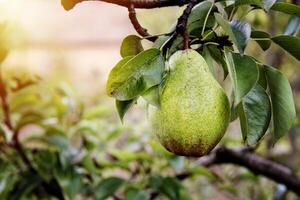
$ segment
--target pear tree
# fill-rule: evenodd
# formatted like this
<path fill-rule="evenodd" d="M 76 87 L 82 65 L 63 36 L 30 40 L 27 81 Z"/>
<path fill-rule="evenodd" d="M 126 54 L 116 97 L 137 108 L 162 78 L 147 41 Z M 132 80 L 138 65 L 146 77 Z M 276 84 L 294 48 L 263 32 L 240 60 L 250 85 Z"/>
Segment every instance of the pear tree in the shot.
<path fill-rule="evenodd" d="M 274 66 L 269 66 L 253 55 L 246 55 L 245 50 L 250 41 L 255 41 L 263 51 L 267 51 L 273 42 L 279 46 L 296 59 L 300 61 L 300 38 L 296 36 L 299 28 L 300 7 L 294 3 L 262 0 L 257 1 L 247 0 L 226 1 L 172 0 L 157 1 L 149 0 L 140 1 L 130 0 L 126 1 L 108 0 L 102 1 L 115 4 L 128 8 L 130 19 L 138 34 L 126 36 L 121 45 L 120 53 L 123 58 L 111 71 L 107 84 L 107 94 L 116 99 L 116 105 L 121 121 L 126 112 L 134 105 L 138 98 L 143 97 L 150 105 L 163 110 L 165 105 L 164 99 L 179 99 L 173 102 L 173 106 L 168 106 L 169 112 L 174 112 L 174 116 L 164 116 L 161 123 L 165 125 L 175 123 L 176 120 L 187 123 L 193 118 L 200 123 L 204 130 L 210 126 L 219 128 L 210 122 L 205 123 L 200 119 L 211 115 L 217 115 L 223 118 L 224 125 L 229 120 L 240 119 L 242 137 L 246 145 L 254 147 L 264 136 L 268 130 L 272 129 L 273 144 L 288 132 L 295 120 L 296 115 L 292 91 L 287 77 Z M 135 9 L 144 9 L 157 8 L 167 6 L 186 6 L 178 21 L 176 27 L 169 32 L 158 35 L 150 35 L 147 30 L 140 25 L 136 16 Z M 206 91 L 202 91 L 201 87 L 206 87 L 216 80 L 205 82 L 201 77 L 214 77 L 215 66 L 222 68 L 225 79 L 231 80 L 232 93 L 228 95 L 230 102 L 231 116 L 215 113 L 211 110 L 203 110 L 202 116 L 191 112 L 198 106 L 204 106 L 215 101 L 227 108 L 227 102 L 217 98 L 213 98 L 213 89 Z M 279 12 L 290 16 L 290 20 L 281 34 L 274 35 L 264 30 L 260 30 L 242 19 L 248 14 L 257 10 L 262 10 L 266 13 Z M 182 50 L 189 52 L 198 52 L 192 60 L 199 56 L 198 62 L 206 61 L 202 64 L 198 63 L 196 68 L 206 68 L 211 72 L 206 74 L 199 72 L 198 77 L 194 74 L 186 78 L 190 67 L 194 66 L 190 60 L 185 62 L 184 53 L 177 53 Z M 177 74 L 178 83 L 171 87 L 175 94 L 164 94 L 165 88 L 168 88 L 168 80 Z M 75 0 L 71 1 L 63 0 L 62 3 L 66 10 L 85 0 Z M 176 65 L 174 57 L 183 62 L 177 65 L 183 65 L 181 73 L 172 72 L 171 65 Z M 145 50 L 140 41 L 147 40 L 152 42 L 154 46 Z M 199 90 L 199 97 L 195 97 L 193 81 Z M 191 98 L 190 102 L 185 102 L 183 98 Z M 186 130 L 195 128 L 194 124 Z M 177 95 L 177 91 L 186 94 Z M 177 108 L 182 108 L 177 112 L 173 111 Z M 191 109 L 189 114 L 183 111 Z M 175 135 L 177 131 L 171 130 Z M 186 88 L 179 87 L 183 84 Z M 224 132 L 219 130 L 218 134 Z"/>
<path fill-rule="evenodd" d="M 287 134 L 295 122 L 296 114 L 292 90 L 288 79 L 274 62 L 267 62 L 257 55 L 252 55 L 245 51 L 250 43 L 256 43 L 256 47 L 268 53 L 271 45 L 276 45 L 296 60 L 300 61 L 300 39 L 298 35 L 300 24 L 300 7 L 297 1 L 255 0 L 110 0 L 97 0 L 128 8 L 130 21 L 138 34 L 126 36 L 121 44 L 120 53 L 122 59 L 112 68 L 107 81 L 107 95 L 115 98 L 116 106 L 119 116 L 122 121 L 125 115 L 136 103 L 139 98 L 143 98 L 148 104 L 149 117 L 153 132 L 164 147 L 168 150 L 178 155 L 199 157 L 209 154 L 219 142 L 225 133 L 229 123 L 238 118 L 240 122 L 241 136 L 245 145 L 246 152 L 252 152 L 264 138 L 271 138 L 270 143 L 274 146 L 278 140 Z M 184 7 L 183 12 L 169 32 L 156 35 L 152 35 L 140 24 L 136 14 L 136 9 L 147 9 L 158 8 L 176 6 Z M 273 31 L 274 27 L 260 26 L 245 20 L 246 15 L 259 10 L 271 18 L 277 15 L 285 15 L 290 18 L 282 31 Z M 220 163 L 230 162 L 243 165 L 268 177 L 273 177 L 262 172 L 267 169 L 258 169 L 250 163 L 241 161 L 240 152 L 231 151 L 225 147 L 215 148 L 213 162 Z M 77 4 L 89 0 L 62 0 L 62 4 L 66 10 L 74 8 Z M 142 43 L 143 40 L 151 41 L 152 46 L 145 49 Z M 231 87 L 225 91 L 223 87 L 227 84 Z M 259 161 L 257 165 L 265 165 Z M 282 183 L 286 181 L 280 180 L 275 180 Z M 218 72 L 222 71 L 222 78 Z M 252 159 L 255 164 L 257 159 Z M 223 156 L 232 158 L 221 158 Z"/>
<path fill-rule="evenodd" d="M 63 7 L 68 11 L 81 3 L 89 1 L 105 2 L 128 9 L 128 16 L 137 34 L 125 36 L 120 46 L 120 59 L 110 71 L 105 91 L 116 106 L 115 111 L 121 120 L 105 105 L 86 107 L 74 97 L 72 90 L 65 85 L 59 87 L 40 81 L 40 77 L 21 74 L 12 74 L 2 71 L 6 58 L 10 52 L 6 40 L 2 40 L 4 29 L 0 23 L 0 106 L 0 199 L 16 200 L 21 199 L 93 199 L 98 200 L 109 199 L 141 200 L 158 199 L 185 200 L 202 198 L 201 191 L 205 193 L 203 199 L 211 199 L 206 196 L 208 192 L 215 200 L 221 191 L 225 191 L 240 199 L 297 199 L 300 195 L 299 158 L 299 150 L 284 156 L 280 155 L 275 158 L 270 155 L 271 148 L 275 146 L 274 150 L 291 141 L 291 149 L 296 148 L 297 144 L 294 133 L 297 126 L 295 103 L 299 103 L 299 79 L 292 89 L 289 79 L 294 82 L 293 71 L 300 60 L 300 8 L 298 0 L 277 1 L 273 0 L 61 0 Z M 183 12 L 168 31 L 154 35 L 140 24 L 135 10 L 179 6 Z M 146 111 L 152 130 L 145 130 L 156 139 L 135 130 L 131 134 L 121 122 L 136 104 L 141 100 L 148 106 Z M 232 125 L 238 132 L 239 139 L 229 141 Z M 227 168 L 218 167 L 224 164 L 233 164 L 229 171 L 234 170 L 233 177 L 228 177 Z M 289 63 L 286 68 L 282 63 Z"/>
<path fill-rule="evenodd" d="M 291 87 L 287 78 L 277 67 L 266 64 L 254 55 L 248 55 L 245 51 L 249 42 L 254 40 L 263 51 L 268 51 L 272 43 L 276 44 L 296 59 L 300 61 L 300 39 L 297 35 L 299 28 L 300 7 L 294 2 L 281 2 L 273 0 L 260 0 L 256 1 L 248 0 L 223 1 L 181 0 L 144 0 L 140 1 L 132 0 L 99 0 L 128 8 L 130 19 L 138 34 L 126 36 L 122 42 L 120 51 L 122 58 L 111 71 L 107 84 L 107 94 L 115 98 L 117 110 L 122 121 L 127 111 L 136 103 L 138 98 L 142 97 L 148 102 L 150 109 L 154 109 L 153 130 L 161 142 L 167 149 L 176 154 L 190 156 L 201 156 L 209 153 L 222 137 L 229 123 L 239 117 L 242 137 L 247 147 L 255 148 L 268 131 L 272 136 L 273 145 L 289 131 L 295 120 L 296 114 Z M 135 9 L 145 9 L 158 8 L 167 6 L 185 6 L 183 13 L 178 19 L 175 27 L 170 32 L 157 35 L 150 35 L 147 30 L 141 26 L 136 16 Z M 261 10 L 267 14 L 277 13 L 291 16 L 283 32 L 278 34 L 267 30 L 263 27 L 259 29 L 243 19 L 246 15 L 257 10 Z M 215 79 L 215 67 L 220 67 L 223 72 L 223 80 L 230 79 L 232 91 L 227 96 Z M 63 5 L 67 10 L 86 0 L 62 0 Z M 142 40 L 147 40 L 153 43 L 152 48 L 144 49 Z"/>

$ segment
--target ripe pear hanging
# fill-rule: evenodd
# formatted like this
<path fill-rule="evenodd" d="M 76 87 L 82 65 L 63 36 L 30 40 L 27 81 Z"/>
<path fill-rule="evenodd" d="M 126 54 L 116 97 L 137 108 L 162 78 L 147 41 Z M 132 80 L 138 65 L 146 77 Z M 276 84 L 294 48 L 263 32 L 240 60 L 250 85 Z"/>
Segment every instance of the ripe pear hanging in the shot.
<path fill-rule="evenodd" d="M 198 157 L 208 154 L 219 142 L 223 136 L 228 126 L 230 115 L 230 105 L 227 97 L 223 89 L 211 74 L 207 65 L 203 57 L 196 51 L 189 49 L 190 50 L 179 51 L 172 55 L 169 61 L 170 70 L 166 80 L 163 84 L 161 89 L 160 104 L 160 108 L 150 107 L 149 116 L 152 126 L 154 132 L 161 144 L 168 150 L 178 155 Z"/>

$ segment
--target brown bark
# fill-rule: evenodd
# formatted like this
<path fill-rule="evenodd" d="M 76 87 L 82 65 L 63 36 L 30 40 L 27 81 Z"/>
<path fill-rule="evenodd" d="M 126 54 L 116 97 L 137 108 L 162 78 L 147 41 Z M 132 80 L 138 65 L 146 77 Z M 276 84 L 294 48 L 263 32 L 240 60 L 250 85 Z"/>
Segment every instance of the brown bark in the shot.
<path fill-rule="evenodd" d="M 173 6 L 181 6 L 186 4 L 190 1 L 186 0 L 62 0 L 62 4 L 66 10 L 70 10 L 71 9 L 78 3 L 86 1 L 101 1 L 103 2 L 115 4 L 120 6 L 127 7 L 127 8 L 132 4 L 133 4 L 135 8 L 142 8 L 147 9 L 164 7 Z"/>
<path fill-rule="evenodd" d="M 200 159 L 199 164 L 208 167 L 215 165 L 224 164 L 234 164 L 240 166 L 246 167 L 255 174 L 264 176 L 268 178 L 284 185 L 290 190 L 300 196 L 300 178 L 292 172 L 292 170 L 285 166 L 266 159 L 248 150 L 234 150 L 224 147 L 220 147 L 213 153 L 207 156 L 203 159 Z"/>

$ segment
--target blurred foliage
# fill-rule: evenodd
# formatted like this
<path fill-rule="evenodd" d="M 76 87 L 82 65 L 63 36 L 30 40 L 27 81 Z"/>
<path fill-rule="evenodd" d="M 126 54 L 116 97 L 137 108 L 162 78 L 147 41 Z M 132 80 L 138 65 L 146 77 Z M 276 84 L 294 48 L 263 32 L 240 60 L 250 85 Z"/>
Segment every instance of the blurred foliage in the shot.
<path fill-rule="evenodd" d="M 55 190 L 56 197 L 60 199 L 60 193 L 68 199 L 74 199 L 75 197 L 101 199 L 114 195 L 124 195 L 126 199 L 147 199 L 152 195 L 164 195 L 172 199 L 185 199 L 189 195 L 184 185 L 173 177 L 187 167 L 185 158 L 177 157 L 167 152 L 156 143 L 140 134 L 132 133 L 131 129 L 121 126 L 112 116 L 111 110 L 101 104 L 96 107 L 88 108 L 76 101 L 70 88 L 65 86 L 50 88 L 36 77 L 24 73 L 20 75 L 5 73 L 4 79 L 10 110 L 10 115 L 14 129 L 10 130 L 5 123 L 1 123 L 1 152 L 0 157 L 2 169 L 0 173 L 1 179 L 1 199 L 46 199 L 54 193 L 49 190 Z M 15 149 L 12 135 L 17 130 L 21 138 L 24 152 L 31 162 L 32 167 L 25 164 L 21 159 L 20 152 Z M 190 169 L 199 174 L 214 179 L 214 175 L 196 166 Z M 5 116 L 2 112 L 2 121 Z M 126 135 L 120 136 L 121 132 Z M 47 188 L 50 183 L 51 187 Z"/>
<path fill-rule="evenodd" d="M 207 169 L 197 165 L 197 160 L 176 156 L 168 152 L 151 136 L 149 131 L 142 127 L 135 129 L 131 125 L 122 126 L 114 111 L 105 104 L 100 102 L 97 106 L 90 107 L 81 103 L 68 85 L 56 85 L 52 86 L 29 73 L 21 73 L 4 71 L 3 77 L 8 96 L 11 117 L 13 125 L 19 132 L 24 152 L 31 162 L 32 168 L 25 164 L 19 152 L 15 149 L 11 131 L 5 124 L 1 122 L 0 185 L 0 199 L 50 199 L 54 197 L 69 199 L 105 199 L 109 197 L 116 199 L 148 199 L 152 198 L 163 199 L 217 199 L 221 197 L 227 199 L 271 199 L 277 185 L 262 177 L 256 176 L 247 170 L 228 166 Z M 227 136 L 222 143 L 234 145 L 235 137 Z M 189 177 L 182 178 L 186 172 L 190 173 Z M 290 199 L 297 199 L 293 195 L 289 194 Z M 265 152 L 264 148 L 260 148 L 259 151 Z M 3 122 L 4 112 L 1 116 Z M 287 141 L 283 141 L 285 147 Z"/>
<path fill-rule="evenodd" d="M 217 166 L 209 169 L 199 166 L 196 159 L 176 156 L 166 151 L 154 138 L 138 113 L 132 112 L 131 118 L 127 124 L 122 126 L 114 108 L 107 101 L 99 100 L 96 105 L 90 105 L 76 95 L 77 91 L 68 84 L 59 84 L 55 82 L 47 82 L 37 76 L 25 71 L 9 71 L 1 68 L 2 78 L 0 92 L 6 91 L 6 95 L 1 95 L 8 102 L 9 113 L 1 109 L 0 144 L 0 199 L 6 200 L 20 199 L 24 200 L 51 199 L 124 199 L 128 200 L 161 199 L 243 199 L 247 200 L 276 199 L 298 199 L 294 194 L 287 193 L 284 187 L 262 177 L 254 174 L 243 168 L 238 168 L 234 166 Z M 287 165 L 299 174 L 299 150 L 293 146 L 294 142 L 299 147 L 299 121 L 291 131 L 289 136 L 281 140 L 272 150 L 267 140 L 262 141 L 257 150 L 259 154 Z M 282 61 L 279 65 L 292 82 L 298 111 L 300 107 L 298 63 L 292 58 L 282 54 Z M 272 25 L 270 18 L 263 12 L 253 10 L 244 19 L 250 21 L 258 27 L 264 28 Z M 233 147 L 238 147 L 243 145 L 236 124 L 232 124 L 221 143 Z M 246 50 L 260 59 L 271 57 L 258 48 L 260 47 L 252 40 Z M 276 29 L 284 27 L 289 17 L 284 15 L 276 18 Z M 21 151 L 16 148 L 16 142 L 13 136 L 17 131 L 22 147 Z M 6 47 L 1 45 L 0 58 L 4 59 L 7 53 Z M 278 51 L 277 46 L 271 45 L 271 55 Z M 7 115 L 9 115 L 13 128 L 7 126 Z M 22 153 L 29 159 L 30 165 L 23 160 Z M 144 108 L 144 102 L 139 100 L 138 105 Z M 58 79 L 63 80 L 65 75 L 61 75 Z M 156 24 L 157 29 L 163 26 Z M 2 109 L 4 104 L 2 99 L 1 103 Z"/>

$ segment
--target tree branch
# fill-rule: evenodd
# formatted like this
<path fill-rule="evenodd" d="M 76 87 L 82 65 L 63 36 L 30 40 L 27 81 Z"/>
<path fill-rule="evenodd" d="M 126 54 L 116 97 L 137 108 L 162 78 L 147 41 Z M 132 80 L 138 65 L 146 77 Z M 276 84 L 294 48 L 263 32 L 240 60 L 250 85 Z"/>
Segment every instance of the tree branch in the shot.
<path fill-rule="evenodd" d="M 140 35 L 153 42 L 158 38 L 155 36 L 151 37 L 147 30 L 140 25 L 137 19 L 136 15 L 135 8 L 145 8 L 143 9 L 157 8 L 171 6 L 182 6 L 188 3 L 186 8 L 181 16 L 178 21 L 176 28 L 172 37 L 169 41 L 171 44 L 178 34 L 182 35 L 184 39 L 184 49 L 189 48 L 189 37 L 188 33 L 186 29 L 187 25 L 187 21 L 192 9 L 200 0 L 61 0 L 63 7 L 67 10 L 71 9 L 78 3 L 86 1 L 101 1 L 114 4 L 121 6 L 127 7 L 129 12 L 129 17 L 135 29 Z"/>
<path fill-rule="evenodd" d="M 0 93 L 1 105 L 4 116 L 4 118 L 3 122 L 7 127 L 13 134 L 13 138 L 14 146 L 16 150 L 17 151 L 24 162 L 29 168 L 32 168 L 32 166 L 23 149 L 20 143 L 19 138 L 19 131 L 13 127 L 12 121 L 11 120 L 11 116 L 10 107 L 7 100 L 8 96 L 6 89 L 6 87 L 4 82 L 2 79 L 2 74 L 0 74 Z"/>
<path fill-rule="evenodd" d="M 209 167 L 214 165 L 223 164 L 233 164 L 245 167 L 251 171 L 256 174 L 262 175 L 268 178 L 286 186 L 290 190 L 300 196 L 300 178 L 293 173 L 292 170 L 287 167 L 269 160 L 257 155 L 251 151 L 243 149 L 244 150 L 234 150 L 224 147 L 220 147 L 214 152 L 207 156 L 200 159 L 198 163 L 204 166 Z"/>
<path fill-rule="evenodd" d="M 188 3 L 188 0 L 61 0 L 63 6 L 66 10 L 70 10 L 71 9 L 78 3 L 88 1 L 100 1 L 108 3 L 114 4 L 128 8 L 131 4 L 133 4 L 135 8 L 142 8 L 147 9 L 164 7 L 173 6 L 182 6 Z"/>
<path fill-rule="evenodd" d="M 147 31 L 147 29 L 143 28 L 140 24 L 136 16 L 135 8 L 133 4 L 132 4 L 128 7 L 129 17 L 129 18 L 133 26 L 139 35 L 146 38 L 148 40 L 152 42 L 153 42 L 159 37 L 155 36 L 151 36 Z"/>
<path fill-rule="evenodd" d="M 176 28 L 172 35 L 163 48 L 163 52 L 165 52 L 167 48 L 169 48 L 172 44 L 179 34 L 182 35 L 183 39 L 183 49 L 188 49 L 189 47 L 189 35 L 187 31 L 187 24 L 188 18 L 192 10 L 192 8 L 201 0 L 189 0 L 189 2 L 185 10 L 184 10 L 182 15 L 178 18 Z"/>
<path fill-rule="evenodd" d="M 248 149 L 246 150 L 234 150 L 224 147 L 220 147 L 209 155 L 204 157 L 199 160 L 199 164 L 208 167 L 221 164 L 233 164 L 245 167 L 254 173 L 264 176 L 279 183 L 283 184 L 290 190 L 294 192 L 300 197 L 300 178 L 293 173 L 292 170 L 287 167 L 269 160 L 257 155 Z M 136 30 L 141 36 L 145 37 L 149 36 L 148 32 L 138 22 L 134 8 L 142 8 L 146 9 L 173 6 L 181 6 L 188 3 L 188 5 L 179 19 L 175 30 L 171 38 L 165 46 L 172 43 L 180 33 L 184 39 L 184 47 L 185 49 L 189 47 L 189 40 L 187 32 L 186 33 L 187 20 L 192 9 L 200 0 L 62 0 L 62 4 L 66 10 L 72 9 L 77 3 L 88 1 L 100 1 L 114 4 L 128 8 L 130 19 Z M 186 173 L 177 175 L 178 179 L 182 180 L 190 176 L 192 174 Z"/>
<path fill-rule="evenodd" d="M 31 162 L 27 156 L 19 139 L 19 130 L 16 128 L 14 126 L 11 119 L 11 115 L 10 106 L 8 100 L 8 94 L 5 82 L 3 81 L 1 71 L 0 74 L 0 94 L 1 106 L 3 113 L 4 117 L 3 122 L 12 133 L 13 135 L 13 146 L 12 146 L 17 152 L 20 156 L 22 160 L 31 172 L 35 174 L 39 174 L 38 173 L 34 168 L 31 163 Z M 52 195 L 60 200 L 64 200 L 64 196 L 63 195 L 59 185 L 55 179 L 53 179 L 48 182 L 43 180 L 41 184 L 42 186 L 48 194 Z"/>

